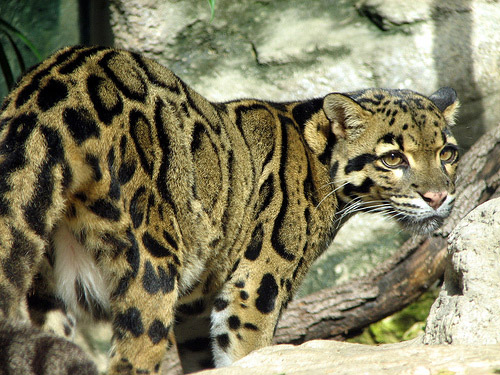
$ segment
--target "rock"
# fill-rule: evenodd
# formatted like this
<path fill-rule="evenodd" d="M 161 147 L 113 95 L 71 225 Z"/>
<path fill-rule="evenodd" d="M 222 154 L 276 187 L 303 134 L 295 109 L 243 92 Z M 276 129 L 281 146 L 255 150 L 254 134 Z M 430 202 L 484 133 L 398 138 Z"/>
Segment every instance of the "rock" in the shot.
<path fill-rule="evenodd" d="M 463 375 L 494 374 L 500 370 L 500 345 L 480 346 L 481 345 L 455 346 L 438 345 L 434 346 L 417 345 L 413 343 L 404 343 L 373 346 L 321 340 L 313 340 L 299 346 L 285 345 L 279 345 L 261 349 L 236 362 L 230 367 L 199 372 L 198 375 L 242 375 L 297 374 L 374 375 L 428 375 L 435 374 L 446 375 L 459 374 Z"/>
<path fill-rule="evenodd" d="M 433 305 L 427 321 L 427 326 L 424 338 L 424 343 L 438 344 L 446 343 L 461 344 L 500 344 L 500 201 L 500 197 L 486 202 L 475 209 L 470 213 L 458 224 L 449 237 L 449 250 L 450 261 L 446 268 L 444 285 L 437 300 Z"/>

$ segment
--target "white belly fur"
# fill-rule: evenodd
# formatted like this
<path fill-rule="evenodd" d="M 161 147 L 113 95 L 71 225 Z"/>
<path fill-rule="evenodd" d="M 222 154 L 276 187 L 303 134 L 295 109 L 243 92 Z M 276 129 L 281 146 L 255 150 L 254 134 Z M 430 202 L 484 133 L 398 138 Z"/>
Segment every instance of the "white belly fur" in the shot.
<path fill-rule="evenodd" d="M 109 310 L 109 298 L 110 294 L 105 279 L 97 266 L 93 257 L 76 239 L 64 222 L 57 229 L 53 238 L 55 256 L 54 275 L 57 288 L 56 292 L 64 302 L 67 308 L 71 311 L 78 317 L 85 315 L 85 310 L 79 306 L 77 292 L 75 287 L 75 283 L 78 279 L 85 296 L 88 301 L 97 301 L 107 310 Z"/>

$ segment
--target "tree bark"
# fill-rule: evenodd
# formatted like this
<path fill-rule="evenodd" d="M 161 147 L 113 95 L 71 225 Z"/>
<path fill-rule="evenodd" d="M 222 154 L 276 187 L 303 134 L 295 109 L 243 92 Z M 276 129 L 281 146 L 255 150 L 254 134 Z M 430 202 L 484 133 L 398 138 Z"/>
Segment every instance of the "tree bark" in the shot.
<path fill-rule="evenodd" d="M 275 343 L 291 343 L 298 344 L 311 339 L 330 339 L 343 340 L 357 333 L 366 326 L 398 311 L 414 301 L 443 274 L 447 253 L 447 236 L 464 216 L 480 204 L 494 197 L 500 196 L 500 125 L 481 137 L 469 151 L 462 156 L 457 176 L 457 191 L 455 207 L 441 229 L 430 236 L 417 236 L 407 241 L 396 254 L 365 277 L 331 288 L 323 290 L 290 303 L 280 319 L 275 336 Z"/>

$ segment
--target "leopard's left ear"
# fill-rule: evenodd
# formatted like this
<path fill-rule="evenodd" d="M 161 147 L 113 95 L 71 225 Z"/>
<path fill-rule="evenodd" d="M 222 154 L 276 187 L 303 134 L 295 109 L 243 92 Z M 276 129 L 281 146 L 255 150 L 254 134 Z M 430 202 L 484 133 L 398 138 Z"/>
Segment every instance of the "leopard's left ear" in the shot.
<path fill-rule="evenodd" d="M 323 103 L 323 109 L 331 124 L 332 132 L 338 137 L 353 140 L 363 133 L 366 126 L 368 114 L 359 104 L 347 95 L 339 93 L 333 93 L 326 96 Z"/>
<path fill-rule="evenodd" d="M 450 126 L 455 124 L 455 120 L 458 113 L 459 102 L 456 91 L 452 88 L 448 87 L 443 87 L 428 97 L 438 108 L 442 113 L 445 119 Z"/>

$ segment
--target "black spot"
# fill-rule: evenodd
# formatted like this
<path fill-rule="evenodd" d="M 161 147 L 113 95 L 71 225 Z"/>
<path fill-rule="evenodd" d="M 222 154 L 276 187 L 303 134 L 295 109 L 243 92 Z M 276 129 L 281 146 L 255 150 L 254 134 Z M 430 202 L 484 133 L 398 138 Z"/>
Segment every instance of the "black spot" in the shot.
<path fill-rule="evenodd" d="M 131 332 L 133 336 L 138 337 L 144 333 L 144 329 L 142 321 L 141 312 L 135 307 L 131 307 L 123 313 L 118 313 L 114 320 L 114 327 L 123 330 Z"/>
<path fill-rule="evenodd" d="M 395 135 L 391 132 L 390 132 L 381 137 L 377 142 L 377 143 L 381 143 L 381 142 L 389 144 L 394 144 Z"/>
<path fill-rule="evenodd" d="M 262 249 L 263 237 L 263 230 L 262 223 L 259 223 L 253 232 L 250 241 L 244 254 L 245 258 L 249 260 L 256 260 L 259 256 Z"/>
<path fill-rule="evenodd" d="M 240 295 L 241 299 L 246 300 L 250 297 L 249 296 L 248 292 L 247 292 L 243 290 L 241 292 L 240 290 Z"/>
<path fill-rule="evenodd" d="M 47 152 L 50 159 L 50 163 L 54 164 L 55 163 L 59 163 L 64 161 L 64 148 L 63 150 L 61 135 L 60 137 L 59 132 L 50 128 L 45 126 L 41 126 L 40 129 L 45 139 L 47 147 Z"/>
<path fill-rule="evenodd" d="M 98 199 L 90 205 L 89 204 L 88 209 L 97 215 L 105 219 L 112 221 L 119 221 L 121 214 L 120 210 L 114 205 L 104 199 Z"/>
<path fill-rule="evenodd" d="M 131 267 L 133 272 L 133 278 L 138 274 L 140 262 L 140 254 L 138 244 L 135 237 L 129 228 L 126 233 L 129 241 L 131 245 L 127 248 L 126 257 L 128 263 Z"/>
<path fill-rule="evenodd" d="M 113 146 L 108 153 L 107 158 L 108 168 L 110 176 L 111 182 L 110 180 L 110 185 L 108 195 L 111 199 L 116 200 L 120 199 L 121 192 L 120 188 L 120 184 L 115 174 L 115 154 Z"/>
<path fill-rule="evenodd" d="M 196 121 L 194 125 L 194 128 L 192 137 L 191 148 L 191 152 L 194 154 L 199 148 L 201 144 L 202 138 L 205 135 L 206 131 L 202 123 L 198 121 Z"/>
<path fill-rule="evenodd" d="M 149 252 L 149 253 L 155 257 L 159 258 L 161 257 L 172 256 L 172 253 L 165 247 L 147 232 L 145 232 L 142 237 L 142 241 L 144 245 Z"/>
<path fill-rule="evenodd" d="M 33 76 L 28 84 L 24 87 L 22 89 L 18 94 L 15 102 L 16 108 L 18 108 L 28 101 L 33 93 L 39 88 L 40 82 L 42 78 L 49 74 L 49 73 L 53 66 L 49 66 L 39 71 Z"/>
<path fill-rule="evenodd" d="M 24 217 L 31 229 L 33 229 L 38 235 L 43 236 L 45 235 L 45 215 L 52 202 L 52 196 L 54 185 L 53 177 L 51 171 L 51 167 L 49 163 L 45 163 L 43 166 L 37 179 L 37 188 L 34 195 L 24 208 Z"/>
<path fill-rule="evenodd" d="M 242 280 L 239 281 L 234 284 L 237 288 L 244 288 L 245 286 L 245 282 Z"/>
<path fill-rule="evenodd" d="M 177 242 L 175 240 L 165 229 L 162 234 L 163 236 L 163 237 L 173 249 L 177 250 L 178 248 Z"/>
<path fill-rule="evenodd" d="M 80 201 L 84 203 L 87 202 L 88 198 L 86 194 L 82 192 L 78 192 L 74 194 L 74 197 Z"/>
<path fill-rule="evenodd" d="M 93 177 L 96 182 L 100 181 L 102 178 L 102 174 L 101 169 L 99 163 L 99 158 L 94 155 L 90 154 L 86 154 L 86 162 L 91 168 L 93 172 Z"/>
<path fill-rule="evenodd" d="M 65 191 L 69 187 L 73 180 L 73 175 L 72 170 L 68 163 L 64 161 L 63 166 L 63 178 L 62 185 Z"/>
<path fill-rule="evenodd" d="M 330 169 L 330 178 L 334 181 L 337 174 L 339 165 L 339 161 L 335 161 L 331 168 Z"/>
<path fill-rule="evenodd" d="M 170 149 L 170 141 L 165 131 L 165 125 L 163 121 L 163 116 L 166 105 L 162 101 L 158 100 L 155 107 L 155 115 L 154 120 L 156 128 L 158 141 L 162 151 L 163 155 L 156 181 L 158 190 L 162 198 L 167 202 L 171 203 L 172 208 L 176 209 L 171 202 L 170 194 L 168 190 L 167 178 L 167 174 L 170 164 L 169 160 L 171 152 Z"/>
<path fill-rule="evenodd" d="M 349 160 L 345 168 L 345 173 L 348 174 L 354 171 L 359 171 L 363 169 L 367 164 L 371 163 L 376 160 L 377 157 L 375 155 L 364 153 L 366 154 L 359 155 L 354 158 Z"/>
<path fill-rule="evenodd" d="M 155 319 L 151 325 L 148 331 L 148 335 L 151 340 L 153 344 L 157 344 L 164 339 L 166 339 L 169 333 L 169 327 L 165 327 L 165 325 L 160 321 L 156 319 Z"/>
<path fill-rule="evenodd" d="M 349 196 L 352 198 L 356 197 L 357 193 L 361 194 L 365 194 L 369 192 L 370 188 L 375 184 L 371 178 L 366 178 L 361 185 L 357 186 L 350 183 L 349 183 L 345 186 L 343 190 L 345 195 Z"/>
<path fill-rule="evenodd" d="M 78 53 L 74 59 L 61 66 L 58 72 L 64 75 L 72 73 L 80 67 L 84 65 L 85 61 L 90 57 L 94 55 L 106 47 L 92 47 L 81 51 Z"/>
<path fill-rule="evenodd" d="M 111 296 L 111 299 L 115 299 L 120 296 L 124 295 L 126 291 L 127 291 L 130 284 L 130 282 L 134 277 L 133 273 L 132 271 L 128 271 L 125 275 L 121 277 L 116 288 L 113 292 Z"/>
<path fill-rule="evenodd" d="M 246 329 L 254 331 L 258 331 L 259 330 L 257 326 L 251 323 L 244 323 L 243 327 Z"/>
<path fill-rule="evenodd" d="M 268 178 L 264 182 L 261 186 L 259 190 L 258 204 L 255 211 L 259 213 L 268 207 L 274 195 L 274 177 L 271 173 Z"/>
<path fill-rule="evenodd" d="M 27 114 L 22 114 L 15 118 L 10 122 L 7 134 L 4 139 L 0 144 L 0 154 L 7 155 L 7 158 L 2 161 L 1 166 L 2 172 L 12 171 L 23 166 L 25 161 L 24 154 L 24 148 L 27 140 L 33 130 L 37 124 L 38 118 L 34 113 L 29 113 Z"/>
<path fill-rule="evenodd" d="M 323 98 L 319 98 L 315 99 L 309 100 L 295 106 L 292 111 L 292 115 L 296 123 L 300 126 L 304 126 L 307 121 L 312 117 L 312 115 L 322 110 L 323 106 Z"/>
<path fill-rule="evenodd" d="M 4 257 L 2 261 L 2 267 L 5 277 L 17 288 L 21 290 L 27 287 L 25 278 L 22 276 L 32 271 L 33 263 L 36 256 L 37 247 L 23 234 L 15 229 L 12 229 L 12 233 L 13 241 L 10 253 L 8 257 Z"/>
<path fill-rule="evenodd" d="M 62 82 L 56 79 L 51 78 L 47 84 L 42 88 L 38 94 L 38 105 L 42 111 L 46 111 L 54 106 L 59 102 L 64 99 L 68 97 L 68 91 L 66 85 Z"/>
<path fill-rule="evenodd" d="M 239 329 L 241 325 L 241 321 L 240 320 L 236 315 L 233 315 L 228 318 L 228 323 L 229 327 L 231 330 L 235 330 Z"/>
<path fill-rule="evenodd" d="M 266 314 L 271 313 L 274 309 L 276 301 L 278 294 L 278 286 L 272 274 L 266 273 L 263 277 L 261 281 L 260 285 L 257 291 L 258 296 L 255 302 L 256 307 L 261 313 Z"/>
<path fill-rule="evenodd" d="M 228 301 L 221 298 L 216 298 L 214 302 L 214 307 L 215 311 L 219 312 L 223 310 L 228 307 L 229 303 Z"/>
<path fill-rule="evenodd" d="M 307 174 L 303 182 L 303 185 L 304 193 L 307 199 L 316 207 L 319 203 L 318 199 L 317 190 L 314 185 L 311 166 L 310 163 L 307 163 Z"/>
<path fill-rule="evenodd" d="M 98 138 L 100 134 L 99 128 L 97 124 L 94 120 L 91 114 L 84 108 L 80 108 L 76 109 L 72 108 L 66 108 L 63 113 L 63 119 L 69 131 L 76 142 L 79 145 L 88 139 L 93 137 Z"/>
<path fill-rule="evenodd" d="M 133 196 L 130 202 L 129 212 L 132 220 L 133 227 L 138 228 L 142 223 L 144 216 L 144 195 L 147 189 L 143 186 L 140 186 L 136 191 Z"/>
<path fill-rule="evenodd" d="M 95 75 L 90 75 L 87 80 L 87 86 L 89 95 L 100 121 L 107 125 L 110 125 L 114 117 L 122 113 L 123 109 L 123 100 L 114 89 L 114 87 L 110 81 Z M 101 95 L 106 95 L 105 99 L 101 98 Z M 112 98 L 113 104 L 109 104 L 111 98 Z"/>
<path fill-rule="evenodd" d="M 279 177 L 282 194 L 282 201 L 279 213 L 275 221 L 275 224 L 271 236 L 271 243 L 274 249 L 279 256 L 288 261 L 293 261 L 296 256 L 288 251 L 287 247 L 283 240 L 282 236 L 280 234 L 284 223 L 287 210 L 289 205 L 288 202 L 288 195 L 285 172 L 285 166 L 287 165 L 288 137 L 288 128 L 294 129 L 290 119 L 279 115 L 282 131 L 282 146 L 280 164 Z"/>
<path fill-rule="evenodd" d="M 328 134 L 326 146 L 324 150 L 318 157 L 319 160 L 322 164 L 327 165 L 330 163 L 331 155 L 332 150 L 337 141 L 335 136 L 333 132 L 330 131 Z"/>
<path fill-rule="evenodd" d="M 402 135 L 398 135 L 396 138 L 396 142 L 401 150 L 402 151 L 404 151 L 404 142 L 403 137 Z"/>
<path fill-rule="evenodd" d="M 228 348 L 230 344 L 230 339 L 228 335 L 229 334 L 223 334 L 216 336 L 216 341 L 220 348 L 224 350 Z"/>
<path fill-rule="evenodd" d="M 180 305 L 177 310 L 179 313 L 187 315 L 198 315 L 202 314 L 205 310 L 205 304 L 204 299 L 200 298 L 191 303 Z"/>
<path fill-rule="evenodd" d="M 402 129 L 405 130 L 409 129 L 408 128 L 408 124 L 404 124 Z"/>
<path fill-rule="evenodd" d="M 121 185 L 125 184 L 131 180 L 134 174 L 136 169 L 136 165 L 135 161 L 129 163 L 125 162 L 122 163 L 118 171 L 118 180 Z"/>
<path fill-rule="evenodd" d="M 157 273 L 149 260 L 145 262 L 145 268 L 143 278 L 142 280 L 144 288 L 147 292 L 151 294 L 155 294 L 161 290 L 165 294 L 170 292 L 174 290 L 175 286 L 175 274 L 171 273 L 167 273 L 163 267 L 159 266 L 157 268 Z"/>

